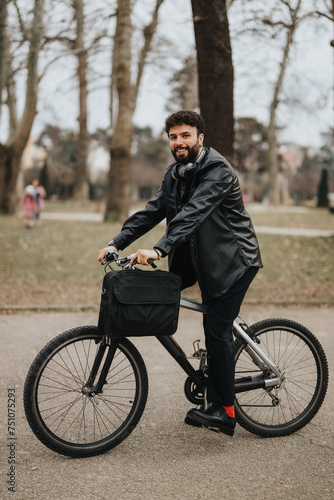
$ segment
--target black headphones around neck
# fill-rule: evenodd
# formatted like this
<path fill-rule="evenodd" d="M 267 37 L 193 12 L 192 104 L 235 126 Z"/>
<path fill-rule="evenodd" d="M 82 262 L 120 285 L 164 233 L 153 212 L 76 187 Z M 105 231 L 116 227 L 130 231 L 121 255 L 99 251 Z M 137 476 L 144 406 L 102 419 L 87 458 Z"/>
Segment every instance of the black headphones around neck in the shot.
<path fill-rule="evenodd" d="M 195 163 L 191 163 L 191 162 L 186 164 L 176 163 L 176 164 L 173 169 L 172 173 L 172 177 L 176 180 L 183 180 L 190 177 L 191 176 L 196 172 L 197 168 L 202 162 L 205 152 L 204 146 L 201 152 Z"/>
<path fill-rule="evenodd" d="M 173 170 L 173 177 L 178 180 L 182 180 L 183 179 L 191 176 L 195 169 L 195 164 L 190 162 L 191 163 L 189 163 L 185 165 L 180 163 L 176 164 Z"/>

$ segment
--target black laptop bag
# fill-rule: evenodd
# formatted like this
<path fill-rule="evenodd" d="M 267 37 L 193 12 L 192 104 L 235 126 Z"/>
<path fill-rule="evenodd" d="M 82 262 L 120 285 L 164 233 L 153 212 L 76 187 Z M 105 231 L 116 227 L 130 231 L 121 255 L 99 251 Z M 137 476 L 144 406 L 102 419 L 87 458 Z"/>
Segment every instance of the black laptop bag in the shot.
<path fill-rule="evenodd" d="M 145 271 L 137 269 L 130 269 L 119 271 L 111 271 L 106 274 L 103 281 L 98 325 L 100 332 L 111 337 L 152 336 L 171 335 L 175 333 L 178 323 L 181 288 L 181 278 L 173 273 L 159 270 L 153 271 Z"/>

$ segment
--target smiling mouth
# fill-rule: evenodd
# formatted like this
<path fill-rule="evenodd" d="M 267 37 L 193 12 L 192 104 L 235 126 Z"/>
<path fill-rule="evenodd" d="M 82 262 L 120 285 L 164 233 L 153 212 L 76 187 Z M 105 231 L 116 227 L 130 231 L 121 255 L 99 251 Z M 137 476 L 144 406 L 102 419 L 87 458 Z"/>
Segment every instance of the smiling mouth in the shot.
<path fill-rule="evenodd" d="M 186 148 L 176 148 L 175 152 L 178 153 L 185 153 L 189 150 Z"/>

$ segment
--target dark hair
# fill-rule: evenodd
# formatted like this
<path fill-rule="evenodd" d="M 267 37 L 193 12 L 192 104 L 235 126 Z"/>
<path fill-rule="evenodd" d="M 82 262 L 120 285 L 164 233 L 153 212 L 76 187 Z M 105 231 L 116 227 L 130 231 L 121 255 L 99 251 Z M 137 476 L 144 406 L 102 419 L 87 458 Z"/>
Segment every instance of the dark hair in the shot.
<path fill-rule="evenodd" d="M 169 129 L 175 126 L 180 126 L 184 124 L 197 128 L 197 133 L 198 135 L 202 133 L 204 134 L 204 123 L 200 115 L 193 111 L 179 111 L 168 116 L 165 122 L 165 130 L 168 136 L 169 134 Z"/>

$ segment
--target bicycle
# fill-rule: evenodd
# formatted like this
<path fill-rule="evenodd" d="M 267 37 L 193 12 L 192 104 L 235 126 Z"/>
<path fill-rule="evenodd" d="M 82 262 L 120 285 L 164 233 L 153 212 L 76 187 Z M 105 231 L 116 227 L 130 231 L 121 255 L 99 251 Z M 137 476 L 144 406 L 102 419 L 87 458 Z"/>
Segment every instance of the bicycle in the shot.
<path fill-rule="evenodd" d="M 48 343 L 35 358 L 27 375 L 24 388 L 24 405 L 26 417 L 33 432 L 40 441 L 55 452 L 72 457 L 89 457 L 107 452 L 127 438 L 139 422 L 146 404 L 148 393 L 148 378 L 144 359 L 129 338 L 116 339 L 101 335 L 96 326 L 81 326 L 62 333 Z M 328 384 L 328 366 L 325 353 L 317 338 L 304 326 L 288 319 L 263 319 L 251 326 L 235 321 L 233 325 L 235 344 L 235 409 L 237 422 L 248 431 L 263 437 L 276 437 L 290 435 L 305 426 L 316 415 L 324 400 Z M 192 404 L 206 406 L 207 353 L 205 349 L 200 348 L 198 340 L 194 342 L 194 352 L 190 357 L 200 362 L 197 370 L 192 366 L 183 350 L 172 336 L 159 336 L 158 340 L 186 373 L 187 377 L 184 386 L 184 394 Z M 206 306 L 194 301 L 181 298 L 181 307 L 205 314 Z M 116 253 L 115 263 L 124 269 L 129 267 L 130 257 L 118 257 Z"/>

